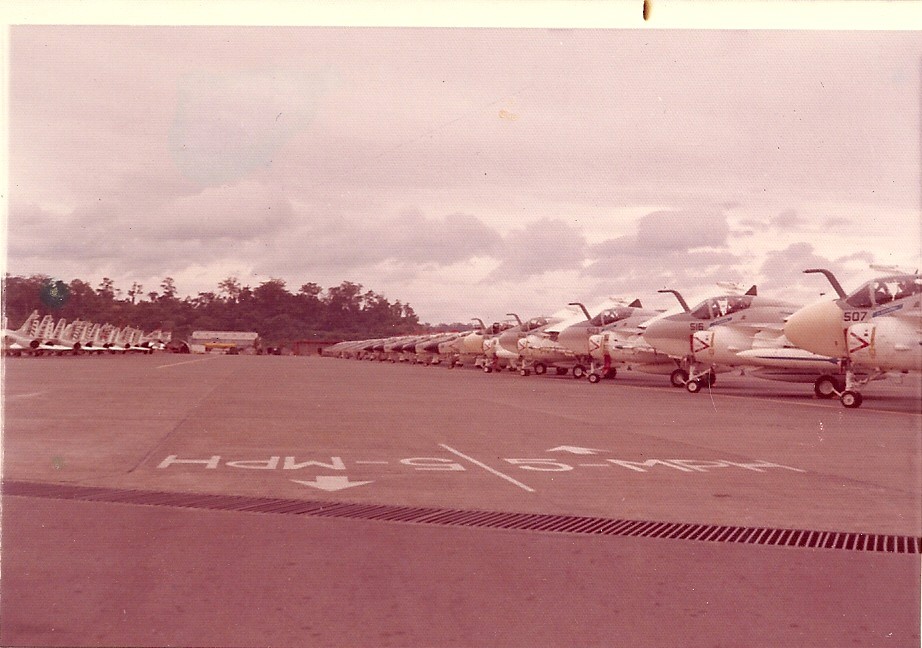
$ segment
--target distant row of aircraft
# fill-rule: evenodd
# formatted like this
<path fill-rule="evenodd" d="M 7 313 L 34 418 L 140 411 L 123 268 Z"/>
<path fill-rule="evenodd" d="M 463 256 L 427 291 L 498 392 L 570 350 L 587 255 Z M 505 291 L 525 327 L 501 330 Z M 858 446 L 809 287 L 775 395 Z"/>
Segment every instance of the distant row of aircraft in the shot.
<path fill-rule="evenodd" d="M 158 330 L 145 334 L 142 330 L 127 326 L 119 328 L 107 323 L 102 325 L 77 319 L 69 323 L 63 318 L 55 322 L 50 314 L 40 320 L 37 309 L 26 320 L 18 330 L 8 330 L 5 320 L 2 341 L 2 350 L 5 355 L 26 355 L 94 353 L 152 353 L 156 350 L 162 350 L 171 339 L 171 333 Z"/>
<path fill-rule="evenodd" d="M 486 326 L 479 318 L 476 331 L 343 342 L 327 348 L 323 354 L 341 357 L 456 365 L 473 364 L 488 372 L 508 368 L 524 375 L 545 373 L 552 368 L 560 375 L 587 376 L 590 383 L 615 376 L 619 367 L 668 376 L 672 385 L 696 393 L 715 383 L 717 374 L 739 368 L 764 379 L 811 383 L 818 398 L 838 397 L 845 408 L 858 408 L 862 402 L 861 387 L 892 372 L 922 371 L 922 280 L 919 275 L 873 265 L 875 270 L 888 272 L 846 294 L 831 270 L 810 268 L 803 272 L 825 275 L 836 294 L 835 299 L 825 298 L 807 307 L 758 295 L 757 288 L 721 283 L 722 292 L 691 307 L 677 290 L 660 290 L 675 295 L 680 307 L 666 312 L 645 309 L 639 300 L 609 299 L 591 308 L 575 301 L 553 315 L 535 317 L 523 322 L 515 313 L 506 314 L 515 320 Z"/>

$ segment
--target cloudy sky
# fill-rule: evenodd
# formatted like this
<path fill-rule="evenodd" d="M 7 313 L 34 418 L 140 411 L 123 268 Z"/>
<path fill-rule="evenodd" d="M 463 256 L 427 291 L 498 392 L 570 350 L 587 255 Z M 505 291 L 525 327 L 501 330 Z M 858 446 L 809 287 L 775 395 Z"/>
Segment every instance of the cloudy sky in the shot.
<path fill-rule="evenodd" d="M 423 321 L 495 320 L 514 309 L 527 316 L 556 311 L 569 300 L 592 302 L 609 295 L 640 297 L 651 306 L 672 307 L 660 287 L 700 294 L 719 280 L 758 283 L 763 293 L 806 301 L 827 288 L 820 277 L 800 274 L 805 267 L 832 267 L 847 288 L 871 275 L 869 262 L 917 268 L 920 261 L 920 93 L 922 32 L 265 27 L 12 26 L 9 37 L 9 181 L 7 270 L 97 281 L 108 275 L 124 290 L 137 280 L 147 293 L 171 275 L 182 295 L 211 290 L 231 274 L 253 287 L 272 277 L 283 278 L 292 290 L 309 281 L 327 287 L 348 280 L 413 305 Z"/>

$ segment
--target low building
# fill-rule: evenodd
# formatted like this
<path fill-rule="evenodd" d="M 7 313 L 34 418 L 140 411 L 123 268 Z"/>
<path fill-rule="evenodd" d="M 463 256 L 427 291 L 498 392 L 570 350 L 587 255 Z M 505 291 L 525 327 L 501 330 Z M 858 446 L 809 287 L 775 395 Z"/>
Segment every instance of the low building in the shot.
<path fill-rule="evenodd" d="M 194 331 L 189 340 L 189 348 L 192 353 L 198 353 L 257 354 L 260 348 L 259 334 L 255 332 L 231 331 Z"/>
<path fill-rule="evenodd" d="M 295 355 L 303 356 L 308 355 L 317 355 L 322 354 L 323 349 L 341 341 L 337 339 L 317 340 L 319 339 L 305 339 L 295 341 L 293 347 L 293 351 Z"/>

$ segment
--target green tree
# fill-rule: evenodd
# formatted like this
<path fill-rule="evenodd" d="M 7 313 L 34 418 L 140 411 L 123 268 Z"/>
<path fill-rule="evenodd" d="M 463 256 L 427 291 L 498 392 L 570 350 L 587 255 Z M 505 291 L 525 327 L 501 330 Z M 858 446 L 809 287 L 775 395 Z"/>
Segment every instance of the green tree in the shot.
<path fill-rule="evenodd" d="M 99 287 L 97 289 L 97 294 L 106 301 L 110 302 L 114 300 L 115 294 L 114 281 L 108 277 L 104 277 L 100 283 Z"/>
<path fill-rule="evenodd" d="M 131 288 L 127 292 L 131 300 L 131 304 L 135 304 L 136 297 L 142 294 L 143 286 L 137 282 L 133 282 Z"/>
<path fill-rule="evenodd" d="M 193 297 L 178 298 L 174 280 L 167 276 L 161 284 L 162 293 L 148 292 L 149 301 L 140 299 L 144 287 L 134 282 L 126 300 L 116 300 L 117 291 L 111 278 L 104 278 L 97 289 L 79 278 L 66 283 L 41 274 L 24 277 L 7 274 L 2 279 L 3 311 L 11 327 L 17 328 L 33 309 L 48 314 L 51 305 L 42 302 L 43 292 L 65 297 L 53 312 L 55 317 L 134 326 L 147 331 L 156 329 L 171 330 L 176 338 L 182 339 L 196 329 L 257 331 L 273 345 L 289 345 L 295 340 L 312 336 L 362 338 L 417 332 L 420 328 L 417 316 L 410 306 L 398 300 L 392 303 L 380 294 L 347 280 L 324 292 L 316 283 L 304 283 L 295 295 L 287 291 L 285 280 L 273 278 L 252 289 L 231 277 L 219 283 L 218 292 L 204 291 Z"/>
<path fill-rule="evenodd" d="M 239 299 L 242 288 L 237 278 L 233 276 L 230 276 L 220 282 L 218 286 L 220 293 L 226 295 L 227 300 L 233 303 L 237 303 Z"/>
<path fill-rule="evenodd" d="M 160 285 L 162 292 L 162 299 L 171 300 L 176 299 L 177 290 L 175 284 L 175 280 L 170 276 L 164 278 Z"/>

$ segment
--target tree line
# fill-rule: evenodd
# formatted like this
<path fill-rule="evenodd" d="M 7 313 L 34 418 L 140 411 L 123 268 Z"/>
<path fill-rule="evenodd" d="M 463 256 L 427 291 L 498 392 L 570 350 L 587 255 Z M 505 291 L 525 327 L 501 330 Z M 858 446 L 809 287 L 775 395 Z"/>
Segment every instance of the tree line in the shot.
<path fill-rule="evenodd" d="M 10 328 L 18 327 L 33 310 L 52 314 L 55 318 L 76 319 L 140 328 L 146 331 L 160 329 L 173 332 L 174 339 L 186 339 L 195 330 L 256 331 L 267 346 L 287 346 L 300 339 L 361 339 L 413 333 L 427 330 L 428 325 L 421 325 L 412 307 L 398 300 L 393 302 L 359 284 L 347 281 L 325 290 L 315 283 L 305 283 L 293 294 L 282 279 L 272 278 L 253 288 L 243 284 L 235 277 L 228 277 L 219 283 L 216 290 L 180 298 L 173 278 L 165 277 L 156 290 L 145 292 L 143 286 L 135 282 L 126 290 L 118 289 L 111 278 L 104 278 L 96 288 L 79 278 L 67 282 L 44 275 L 18 276 L 6 274 L 2 281 L 3 311 Z"/>

